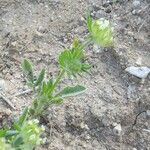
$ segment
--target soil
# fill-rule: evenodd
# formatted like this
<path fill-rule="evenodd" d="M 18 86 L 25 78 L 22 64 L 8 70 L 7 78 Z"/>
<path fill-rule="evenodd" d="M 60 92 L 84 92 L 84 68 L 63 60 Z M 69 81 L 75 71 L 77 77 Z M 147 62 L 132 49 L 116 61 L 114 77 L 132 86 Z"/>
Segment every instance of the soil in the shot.
<path fill-rule="evenodd" d="M 17 94 L 28 89 L 23 76 L 20 65 L 23 58 L 27 58 L 31 59 L 35 67 L 35 73 L 44 67 L 47 71 L 47 77 L 54 76 L 58 73 L 58 65 L 57 61 L 58 55 L 64 48 L 70 46 L 74 36 L 78 36 L 82 42 L 87 32 L 85 20 L 88 11 L 90 10 L 93 18 L 98 19 L 102 17 L 110 20 L 114 26 L 115 36 L 115 44 L 114 48 L 104 49 L 99 49 L 92 45 L 85 51 L 88 57 L 88 61 L 92 66 L 90 74 L 86 74 L 73 81 L 66 77 L 63 83 L 64 85 L 78 83 L 85 85 L 87 89 L 85 93 L 74 98 L 67 99 L 62 105 L 56 106 L 51 106 L 48 110 L 42 121 L 46 127 L 46 134 L 47 140 L 46 144 L 36 149 L 39 150 L 150 150 L 150 115 L 147 110 L 150 110 L 150 77 L 148 76 L 144 81 L 133 76 L 124 71 L 127 66 L 145 66 L 150 67 L 150 16 L 150 0 L 115 0 L 111 1 L 101 0 L 0 0 L 0 75 L 1 81 L 0 86 L 4 85 L 1 92 L 10 102 L 16 109 L 12 109 L 3 99 L 0 99 L 0 124 L 1 126 L 9 120 L 10 122 L 22 111 L 24 107 L 30 105 L 34 94 L 30 93 L 19 96 Z M 121 124 L 121 132 L 115 133 L 115 127 Z"/>

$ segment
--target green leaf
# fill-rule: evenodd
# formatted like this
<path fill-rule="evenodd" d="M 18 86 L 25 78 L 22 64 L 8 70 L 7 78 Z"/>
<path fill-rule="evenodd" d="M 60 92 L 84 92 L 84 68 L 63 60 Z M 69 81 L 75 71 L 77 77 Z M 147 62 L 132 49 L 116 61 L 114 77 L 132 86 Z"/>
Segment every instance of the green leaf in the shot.
<path fill-rule="evenodd" d="M 85 91 L 86 88 L 85 87 L 80 85 L 78 85 L 71 87 L 69 86 L 65 88 L 56 95 L 56 96 L 65 97 L 73 96 L 79 94 L 80 94 Z"/>
<path fill-rule="evenodd" d="M 18 134 L 19 132 L 15 130 L 11 130 L 7 131 L 5 136 L 8 138 L 14 136 Z"/>
<path fill-rule="evenodd" d="M 45 73 L 45 69 L 42 69 L 35 83 L 35 86 L 37 86 L 41 84 L 44 79 Z"/>
<path fill-rule="evenodd" d="M 24 59 L 24 60 L 21 66 L 22 66 L 23 71 L 26 76 L 28 82 L 31 82 L 33 85 L 34 79 L 33 72 L 32 65 L 30 61 L 26 59 Z"/>
<path fill-rule="evenodd" d="M 17 120 L 14 124 L 14 128 L 17 130 L 20 130 L 21 127 L 27 119 L 28 115 L 28 111 L 29 113 L 28 108 L 29 107 L 26 107 L 23 112 L 21 116 L 19 117 L 18 122 Z"/>
<path fill-rule="evenodd" d="M 5 129 L 0 129 L 0 137 L 5 137 L 7 130 Z"/>
<path fill-rule="evenodd" d="M 64 99 L 60 97 L 56 97 L 52 99 L 53 100 L 49 102 L 52 102 L 54 104 L 62 104 L 64 100 L 62 100 Z"/>
<path fill-rule="evenodd" d="M 53 86 L 53 80 L 51 78 L 50 80 L 46 82 L 45 80 L 43 83 L 41 89 L 41 93 L 39 94 L 44 95 L 49 95 L 51 93 Z"/>
<path fill-rule="evenodd" d="M 18 135 L 14 141 L 13 142 L 13 146 L 15 147 L 19 147 L 22 143 L 23 145 L 23 139 L 21 135 Z"/>
<path fill-rule="evenodd" d="M 88 14 L 87 21 L 87 25 L 89 32 L 91 32 L 92 24 L 92 17 L 89 15 Z"/>

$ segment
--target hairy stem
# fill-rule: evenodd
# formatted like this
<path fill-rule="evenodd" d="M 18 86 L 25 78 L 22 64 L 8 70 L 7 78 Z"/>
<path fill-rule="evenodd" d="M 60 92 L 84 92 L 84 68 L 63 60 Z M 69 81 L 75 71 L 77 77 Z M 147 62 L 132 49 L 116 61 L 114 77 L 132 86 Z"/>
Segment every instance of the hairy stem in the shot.
<path fill-rule="evenodd" d="M 55 88 L 60 81 L 63 76 L 64 76 L 65 70 L 62 70 L 58 76 L 56 80 L 53 85 L 52 92 L 53 92 Z"/>

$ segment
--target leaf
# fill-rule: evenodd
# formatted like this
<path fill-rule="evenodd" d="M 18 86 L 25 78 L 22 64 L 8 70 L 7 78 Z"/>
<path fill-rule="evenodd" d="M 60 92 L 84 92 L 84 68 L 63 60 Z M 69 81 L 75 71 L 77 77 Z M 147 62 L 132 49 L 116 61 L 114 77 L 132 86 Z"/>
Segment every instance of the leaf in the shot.
<path fill-rule="evenodd" d="M 83 64 L 82 66 L 82 70 L 86 72 L 87 72 L 87 69 L 88 71 L 91 67 L 91 65 L 87 64 Z"/>
<path fill-rule="evenodd" d="M 18 121 L 14 123 L 14 127 L 16 130 L 20 130 L 21 127 L 27 119 L 28 115 L 28 111 L 29 113 L 28 108 L 29 107 L 26 107 L 23 112 L 21 116 L 19 117 Z"/>
<path fill-rule="evenodd" d="M 5 129 L 0 129 L 0 137 L 5 137 L 7 130 Z"/>
<path fill-rule="evenodd" d="M 21 135 L 20 135 L 18 136 L 17 136 L 15 140 L 13 142 L 13 146 L 16 147 L 21 146 L 19 145 L 23 144 L 23 139 Z"/>
<path fill-rule="evenodd" d="M 64 100 L 60 97 L 55 97 L 52 101 L 53 104 L 62 104 Z M 50 100 L 50 102 L 51 102 L 51 101 Z"/>
<path fill-rule="evenodd" d="M 46 95 L 49 95 L 51 93 L 53 85 L 53 80 L 51 78 L 50 80 L 46 82 L 47 81 L 44 81 L 42 86 L 41 89 L 41 93 L 39 94 L 44 95 L 42 94 Z"/>
<path fill-rule="evenodd" d="M 7 131 L 5 136 L 8 138 L 18 134 L 19 132 L 15 130 L 10 130 L 8 131 Z"/>
<path fill-rule="evenodd" d="M 85 87 L 80 85 L 77 85 L 73 87 L 69 87 L 69 86 L 65 88 L 56 95 L 56 96 L 65 97 L 73 96 L 81 93 L 85 91 L 86 88 Z"/>
<path fill-rule="evenodd" d="M 22 66 L 23 71 L 26 76 L 26 77 L 28 81 L 29 82 L 33 83 L 34 81 L 33 71 L 31 62 L 29 60 L 25 59 L 24 60 L 21 66 Z"/>
<path fill-rule="evenodd" d="M 37 86 L 41 84 L 44 78 L 45 74 L 45 69 L 42 69 L 35 83 L 35 86 Z"/>
<path fill-rule="evenodd" d="M 91 32 L 92 22 L 92 17 L 89 15 L 88 14 L 87 21 L 87 25 L 89 32 Z"/>

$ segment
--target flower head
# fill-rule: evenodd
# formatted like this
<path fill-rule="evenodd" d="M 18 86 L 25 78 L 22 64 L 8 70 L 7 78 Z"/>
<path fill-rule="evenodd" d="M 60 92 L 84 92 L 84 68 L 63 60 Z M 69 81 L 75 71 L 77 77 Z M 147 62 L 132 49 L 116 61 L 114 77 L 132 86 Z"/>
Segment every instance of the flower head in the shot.
<path fill-rule="evenodd" d="M 42 141 L 41 136 L 42 132 L 45 130 L 44 126 L 39 127 L 41 126 L 39 126 L 39 121 L 36 119 L 32 120 L 30 120 L 24 124 L 23 128 L 22 128 L 21 132 L 23 139 L 24 143 L 27 144 L 33 145 L 37 145 L 41 144 Z"/>
<path fill-rule="evenodd" d="M 102 18 L 98 20 L 91 20 L 93 19 L 89 16 L 87 20 L 88 31 L 89 29 L 91 39 L 97 44 L 103 47 L 108 47 L 113 45 L 113 28 L 111 26 L 110 22 L 107 20 L 103 18 Z"/>
<path fill-rule="evenodd" d="M 11 145 L 5 142 L 7 141 L 3 138 L 0 138 L 0 150 L 13 150 L 15 149 L 11 148 Z"/>

